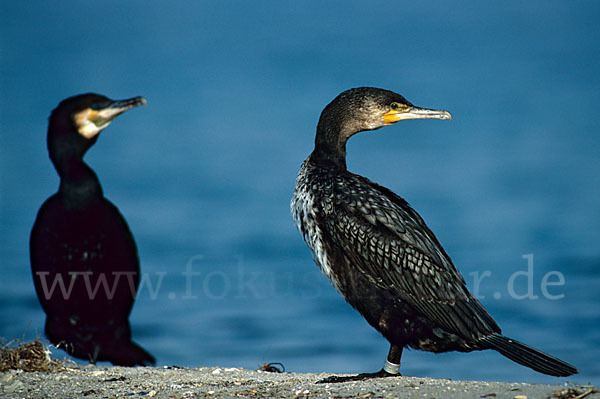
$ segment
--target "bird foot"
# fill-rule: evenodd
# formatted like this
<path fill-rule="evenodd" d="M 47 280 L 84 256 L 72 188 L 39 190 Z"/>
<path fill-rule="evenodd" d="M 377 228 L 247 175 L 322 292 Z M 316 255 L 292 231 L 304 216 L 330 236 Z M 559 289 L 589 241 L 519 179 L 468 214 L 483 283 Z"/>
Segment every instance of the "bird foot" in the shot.
<path fill-rule="evenodd" d="M 373 378 L 383 378 L 390 377 L 401 376 L 401 374 L 391 374 L 383 369 L 379 371 L 374 373 L 362 373 L 357 375 L 347 376 L 331 376 L 321 380 L 317 381 L 318 384 L 331 383 L 338 383 L 354 381 L 360 381 L 367 380 Z"/>

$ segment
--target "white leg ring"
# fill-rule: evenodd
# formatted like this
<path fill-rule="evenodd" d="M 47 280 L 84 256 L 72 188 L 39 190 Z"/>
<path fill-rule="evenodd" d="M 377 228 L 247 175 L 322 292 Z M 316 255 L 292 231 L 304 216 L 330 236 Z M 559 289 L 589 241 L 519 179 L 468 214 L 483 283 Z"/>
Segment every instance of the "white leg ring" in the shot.
<path fill-rule="evenodd" d="M 398 374 L 399 374 L 399 370 L 400 364 L 395 364 L 390 362 L 386 359 L 383 369 L 388 373 L 393 375 Z"/>

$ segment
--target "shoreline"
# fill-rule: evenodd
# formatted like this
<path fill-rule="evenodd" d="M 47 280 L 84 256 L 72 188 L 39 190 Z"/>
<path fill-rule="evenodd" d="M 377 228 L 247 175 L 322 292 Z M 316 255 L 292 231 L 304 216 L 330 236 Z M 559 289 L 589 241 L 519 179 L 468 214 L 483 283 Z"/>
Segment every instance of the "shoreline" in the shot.
<path fill-rule="evenodd" d="M 236 397 L 245 398 L 288 398 L 292 397 L 341 398 L 395 398 L 499 398 L 522 399 L 535 398 L 580 399 L 600 399 L 600 391 L 597 387 L 572 384 L 542 385 L 538 384 L 470 381 L 459 381 L 414 377 L 396 377 L 332 384 L 315 384 L 321 379 L 331 375 L 327 373 L 314 374 L 308 373 L 277 373 L 236 368 L 206 367 L 197 368 L 157 367 L 140 367 L 132 368 L 109 366 L 68 366 L 54 372 L 28 372 L 13 369 L 0 373 L 0 397 L 36 398 L 62 397 L 79 398 L 118 398 L 122 397 L 143 398 L 194 398 L 199 397 L 222 398 Z"/>

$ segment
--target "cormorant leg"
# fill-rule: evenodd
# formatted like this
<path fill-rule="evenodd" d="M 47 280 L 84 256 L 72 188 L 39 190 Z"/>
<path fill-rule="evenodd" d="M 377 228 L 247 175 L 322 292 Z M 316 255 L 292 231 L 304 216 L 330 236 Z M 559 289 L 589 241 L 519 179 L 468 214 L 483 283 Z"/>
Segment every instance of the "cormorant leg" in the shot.
<path fill-rule="evenodd" d="M 92 353 L 88 354 L 89 359 L 91 364 L 95 365 L 97 360 L 100 349 L 101 348 L 97 345 L 94 345 L 94 351 L 92 355 Z"/>
<path fill-rule="evenodd" d="M 386 371 L 390 376 L 397 375 L 401 375 L 399 372 L 400 365 L 403 348 L 402 346 L 398 346 L 391 344 L 383 369 L 380 371 Z"/>
<path fill-rule="evenodd" d="M 384 366 L 380 371 L 373 373 L 363 373 L 351 376 L 331 376 L 317 382 L 318 383 L 338 383 L 352 381 L 357 381 L 375 378 L 380 378 L 398 376 L 402 376 L 399 372 L 400 363 L 403 347 L 391 344 Z"/>

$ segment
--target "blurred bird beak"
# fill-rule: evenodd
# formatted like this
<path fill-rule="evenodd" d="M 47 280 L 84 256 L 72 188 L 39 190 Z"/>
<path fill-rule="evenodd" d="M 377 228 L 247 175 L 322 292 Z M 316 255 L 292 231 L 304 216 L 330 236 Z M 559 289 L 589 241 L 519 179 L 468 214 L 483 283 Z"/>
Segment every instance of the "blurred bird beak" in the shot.
<path fill-rule="evenodd" d="M 451 120 L 452 118 L 451 114 L 447 111 L 443 110 L 439 110 L 427 109 L 414 106 L 403 109 L 391 110 L 384 114 L 383 117 L 386 125 L 392 124 L 402 120 L 413 119 L 434 119 Z"/>
<path fill-rule="evenodd" d="M 89 108 L 83 110 L 73 115 L 73 119 L 76 127 L 79 134 L 88 139 L 92 138 L 99 134 L 102 130 L 108 126 L 113 119 L 122 113 L 130 109 L 147 103 L 144 97 L 135 97 L 130 99 L 114 101 L 110 100 L 100 103 L 94 104 Z"/>
<path fill-rule="evenodd" d="M 134 98 L 123 100 L 110 101 L 92 106 L 88 115 L 87 119 L 99 128 L 105 128 L 115 117 L 132 108 L 143 105 L 147 103 L 146 99 L 142 97 L 134 97 Z"/>

